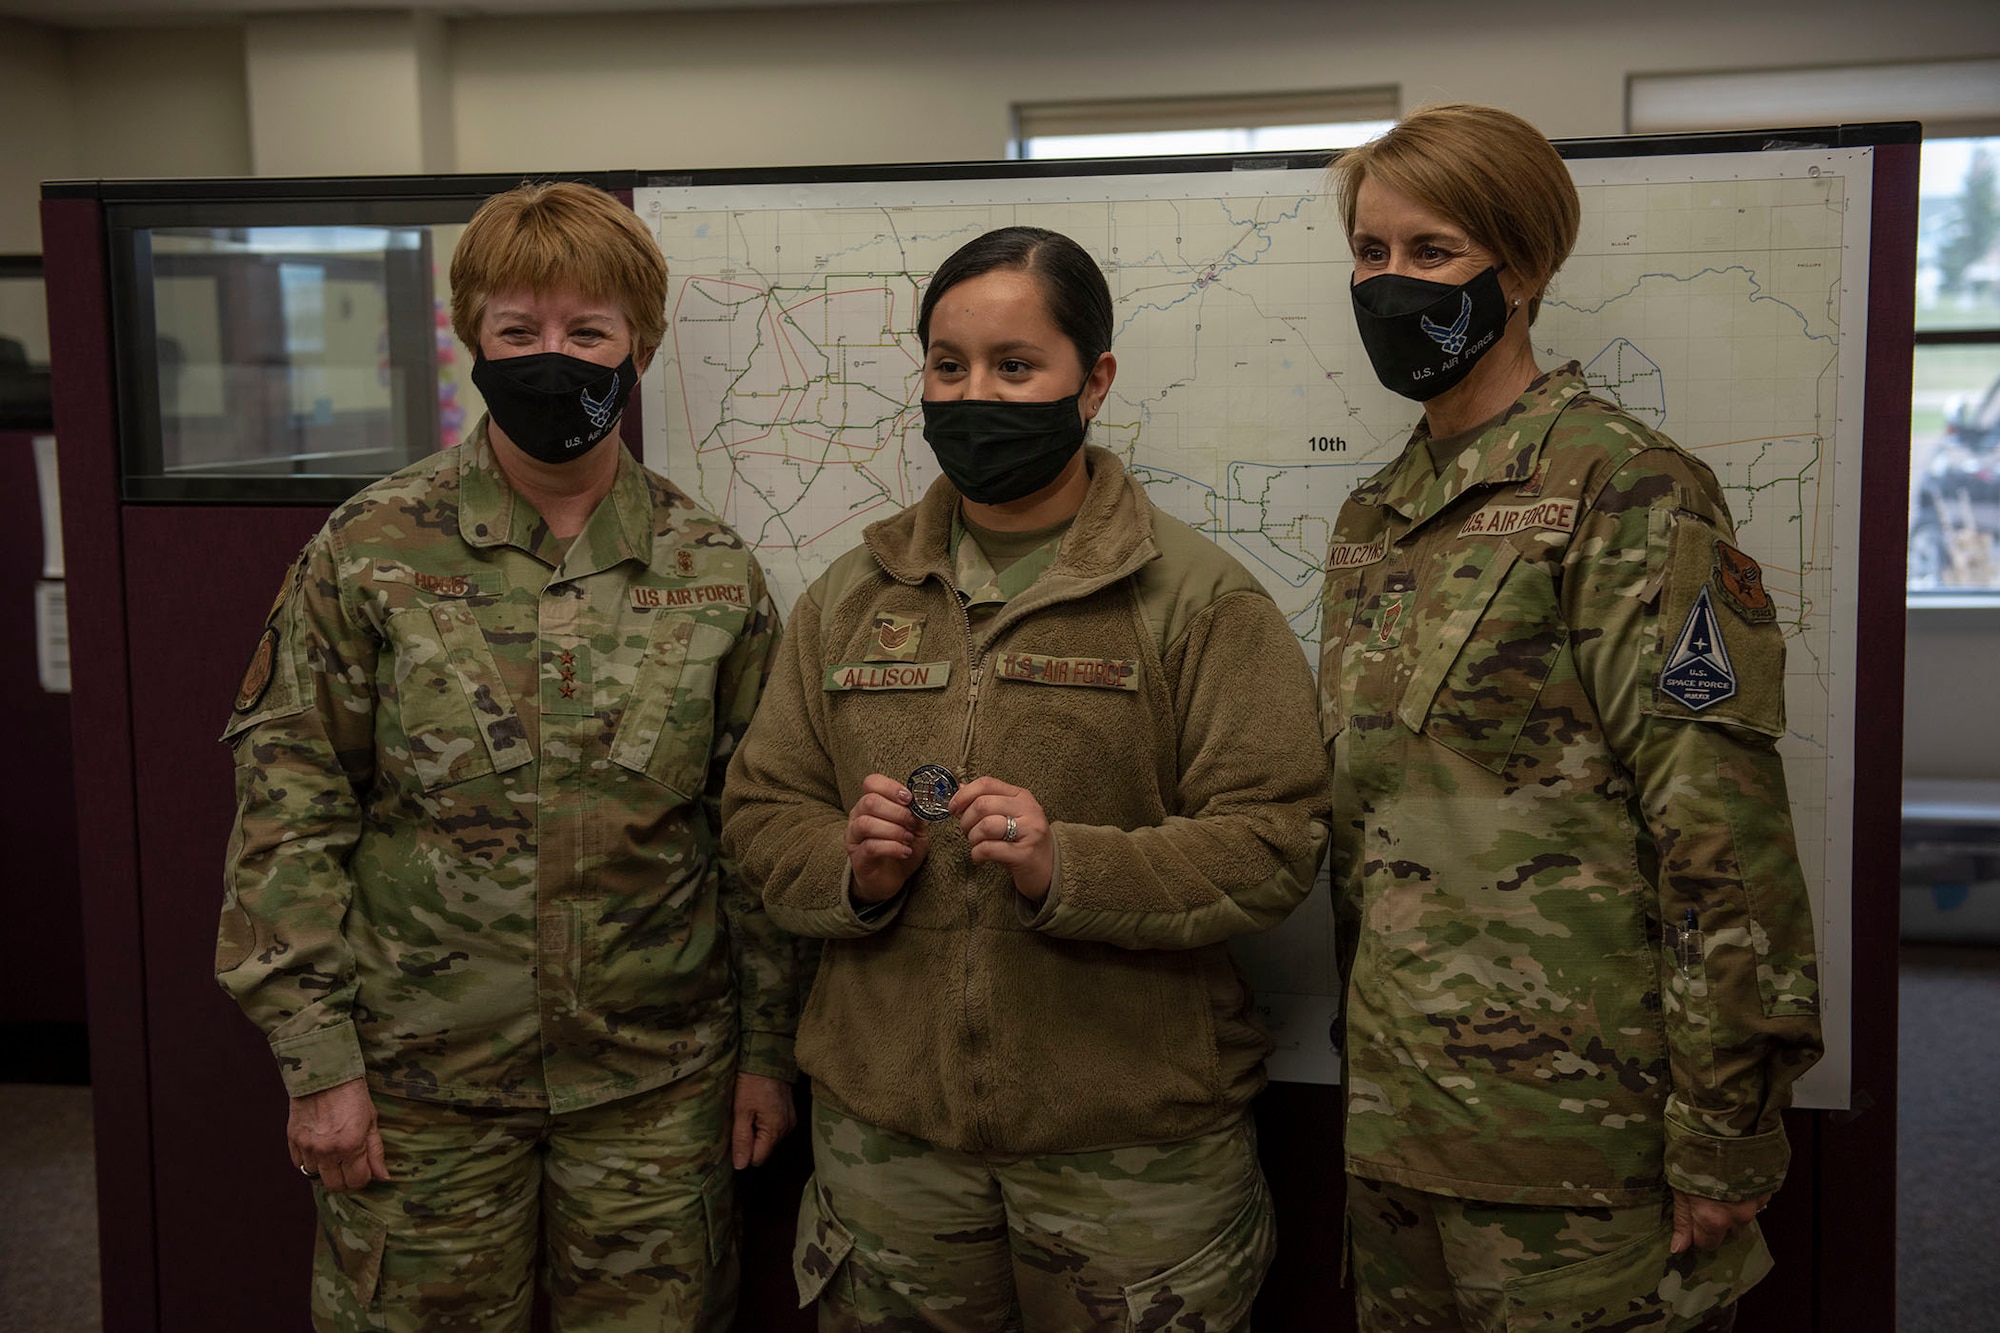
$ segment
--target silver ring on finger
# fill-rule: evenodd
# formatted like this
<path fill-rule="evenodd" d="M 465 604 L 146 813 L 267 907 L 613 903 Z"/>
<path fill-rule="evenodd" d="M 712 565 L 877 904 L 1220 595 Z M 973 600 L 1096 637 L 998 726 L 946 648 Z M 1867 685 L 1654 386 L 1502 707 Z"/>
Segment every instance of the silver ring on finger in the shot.
<path fill-rule="evenodd" d="M 297 1166 L 301 1174 L 309 1179 L 318 1179 L 320 1176 L 320 1172 L 309 1167 L 301 1161 Z"/>
<path fill-rule="evenodd" d="M 1002 837 L 1003 841 L 1011 844 L 1017 842 L 1019 838 L 1019 830 L 1015 816 L 1007 815 L 1005 819 L 1005 827 Z"/>

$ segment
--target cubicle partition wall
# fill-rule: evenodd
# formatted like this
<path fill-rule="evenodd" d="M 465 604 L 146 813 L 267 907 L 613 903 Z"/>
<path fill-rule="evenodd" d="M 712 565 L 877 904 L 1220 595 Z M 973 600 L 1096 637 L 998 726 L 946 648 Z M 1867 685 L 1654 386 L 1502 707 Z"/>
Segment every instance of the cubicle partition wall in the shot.
<path fill-rule="evenodd" d="M 281 573 L 332 505 L 372 478 L 457 438 L 479 409 L 439 316 L 454 229 L 512 177 L 65 183 L 44 187 L 43 220 L 63 479 L 106 1331 L 303 1328 L 313 1209 L 283 1146 L 285 1099 L 264 1042 L 211 980 L 221 863 L 233 802 L 229 754 L 215 739 Z M 1895 848 L 1901 709 L 1885 705 L 1852 718 L 1852 827 L 1830 835 L 1855 890 L 1839 924 L 1843 1077 L 1815 1111 L 1793 1111 L 1794 1172 L 1766 1225 L 1780 1268 L 1747 1302 L 1744 1328 L 1826 1331 L 1893 1324 Z M 1846 455 L 1860 543 L 1883 557 L 1837 569 L 1833 594 L 1858 612 L 1865 642 L 1847 698 L 1896 701 L 1901 695 L 1901 578 L 1917 144 L 1912 127 L 1784 132 L 1785 145 L 1873 150 L 1864 259 L 1868 382 L 1843 386 L 1842 411 L 1855 414 Z M 1280 1253 L 1257 1311 L 1259 1327 L 1284 1331 L 1352 1328 L 1350 1299 L 1341 1289 L 1340 1090 L 1324 1082 L 1278 1081 L 1257 1104 L 1262 1152 L 1280 1217 Z M 673 209 L 701 206 L 688 190 L 772 183 L 896 191 L 898 182 L 1132 174 L 1135 163 L 878 167 L 850 172 L 615 174 L 582 177 L 622 195 L 666 241 Z M 745 1185 L 744 1330 L 807 1329 L 789 1278 L 792 1215 L 810 1163 L 801 1133 Z M 695 490 L 728 450 L 682 456 L 664 424 L 700 379 L 656 369 L 644 394 L 646 455 Z M 1564 146 L 1570 156 L 1748 152 L 1774 144 L 1748 136 Z M 1148 166 L 1166 172 L 1295 169 L 1292 158 Z M 627 447 L 641 449 L 639 410 L 627 416 Z"/>

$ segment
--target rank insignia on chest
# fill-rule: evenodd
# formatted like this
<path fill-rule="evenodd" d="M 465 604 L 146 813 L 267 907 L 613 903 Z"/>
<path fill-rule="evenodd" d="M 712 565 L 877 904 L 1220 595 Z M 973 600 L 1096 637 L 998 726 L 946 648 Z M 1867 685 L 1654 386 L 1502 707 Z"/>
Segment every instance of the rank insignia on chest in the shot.
<path fill-rule="evenodd" d="M 1659 678 L 1658 689 L 1696 713 L 1737 694 L 1737 683 L 1706 585 L 1698 592 L 1693 606 Z"/>
<path fill-rule="evenodd" d="M 907 617 L 878 612 L 872 619 L 867 656 L 868 660 L 891 661 L 915 661 L 920 648 L 925 617 Z"/>
<path fill-rule="evenodd" d="M 1369 650 L 1394 647 L 1399 641 L 1400 622 L 1406 605 L 1403 594 L 1397 593 L 1388 596 L 1384 601 L 1377 616 L 1373 632 L 1366 646 Z"/>
<path fill-rule="evenodd" d="M 1714 586 L 1722 601 L 1746 621 L 1753 623 L 1770 622 L 1776 618 L 1776 610 L 1763 579 L 1761 568 L 1755 559 L 1725 542 L 1717 540 L 1714 547 Z"/>
<path fill-rule="evenodd" d="M 675 568 L 678 575 L 685 577 L 690 576 L 694 573 L 695 565 L 695 556 L 692 550 L 685 548 L 675 550 Z"/>

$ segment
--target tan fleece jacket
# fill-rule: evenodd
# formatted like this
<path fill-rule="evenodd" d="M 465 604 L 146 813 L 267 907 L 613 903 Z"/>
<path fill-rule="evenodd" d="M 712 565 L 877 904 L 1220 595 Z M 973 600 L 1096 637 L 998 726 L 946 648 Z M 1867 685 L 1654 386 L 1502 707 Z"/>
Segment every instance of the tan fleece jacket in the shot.
<path fill-rule="evenodd" d="M 1310 676 L 1298 642 L 1269 596 L 1218 546 L 1153 507 L 1113 453 L 1090 448 L 1091 486 L 1053 567 L 974 636 L 951 581 L 949 534 L 959 495 L 941 479 L 918 504 L 876 525 L 800 599 L 752 726 L 728 773 L 724 842 L 780 927 L 828 941 L 799 1030 L 798 1059 L 821 1095 L 865 1120 L 954 1149 L 1036 1154 L 1180 1140 L 1230 1124 L 1262 1084 L 1269 1045 L 1224 940 L 1274 925 L 1308 893 L 1326 841 L 1329 785 Z M 848 899 L 844 823 L 870 772 L 903 778 L 923 763 L 942 763 L 964 780 L 987 773 L 1035 793 L 1056 840 L 1058 883 L 1038 910 L 1019 895 L 1004 867 L 973 864 L 955 820 L 932 825 L 930 856 L 889 910 L 864 923 Z"/>

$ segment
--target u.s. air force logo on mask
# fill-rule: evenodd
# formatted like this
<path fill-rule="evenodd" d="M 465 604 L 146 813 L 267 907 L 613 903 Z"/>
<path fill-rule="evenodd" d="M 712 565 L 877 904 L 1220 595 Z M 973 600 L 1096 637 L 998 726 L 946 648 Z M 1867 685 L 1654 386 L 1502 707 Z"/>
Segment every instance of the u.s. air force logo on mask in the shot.
<path fill-rule="evenodd" d="M 1697 713 L 1736 694 L 1737 680 L 1716 621 L 1716 615 L 1706 585 L 1699 592 L 1659 679 L 1659 690 Z"/>
<path fill-rule="evenodd" d="M 1461 305 L 1454 321 L 1448 325 L 1431 320 L 1428 316 L 1420 317 L 1420 328 L 1448 354 L 1455 355 L 1463 350 L 1466 342 L 1472 311 L 1471 296 L 1467 293 L 1461 293 Z"/>
<path fill-rule="evenodd" d="M 594 430 L 601 431 L 608 426 L 618 407 L 619 395 L 619 377 L 614 371 L 609 386 L 599 398 L 593 398 L 586 387 L 579 392 L 579 402 Z"/>

